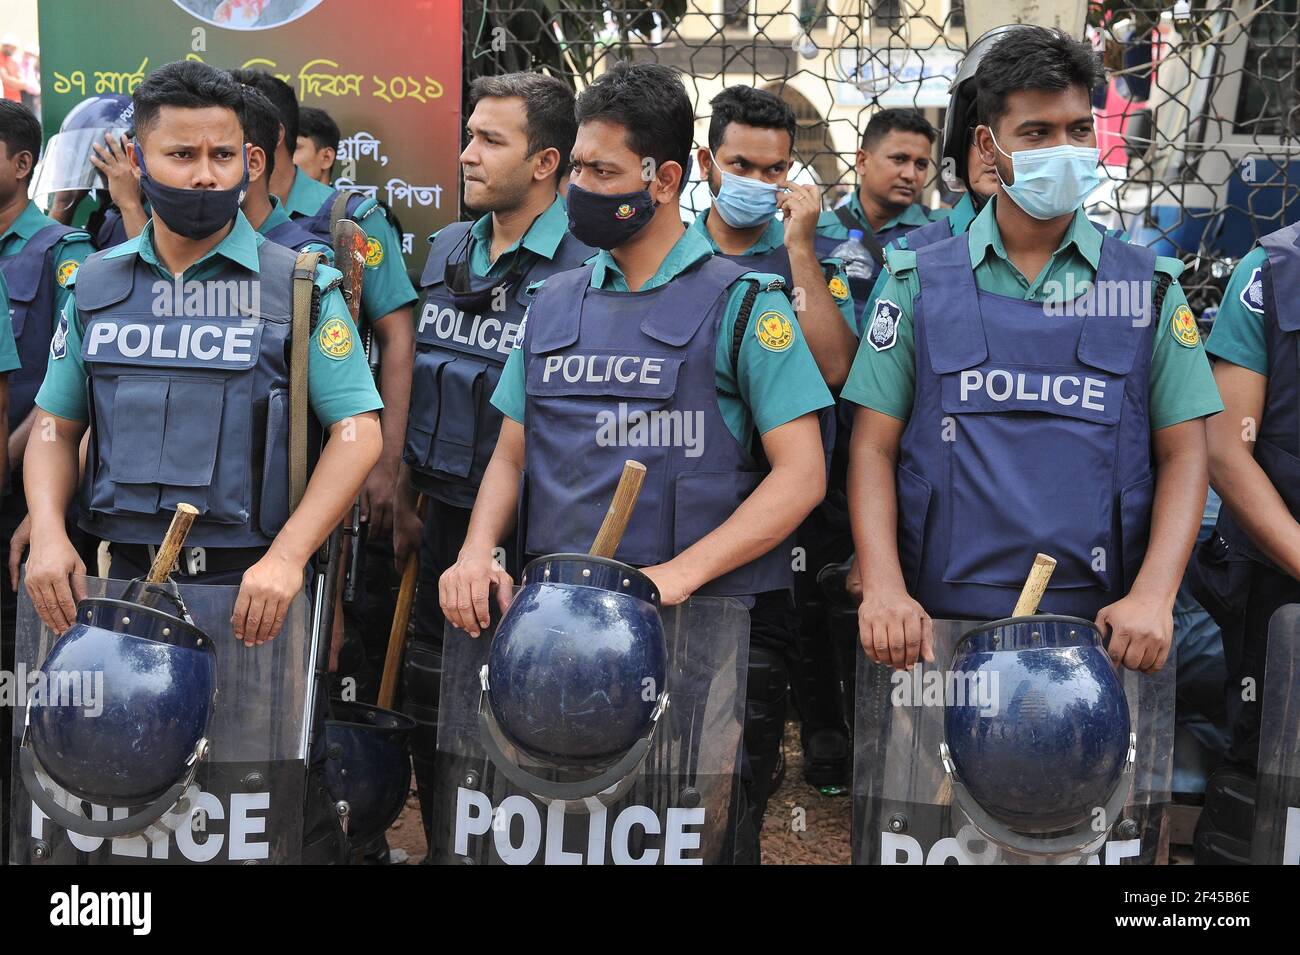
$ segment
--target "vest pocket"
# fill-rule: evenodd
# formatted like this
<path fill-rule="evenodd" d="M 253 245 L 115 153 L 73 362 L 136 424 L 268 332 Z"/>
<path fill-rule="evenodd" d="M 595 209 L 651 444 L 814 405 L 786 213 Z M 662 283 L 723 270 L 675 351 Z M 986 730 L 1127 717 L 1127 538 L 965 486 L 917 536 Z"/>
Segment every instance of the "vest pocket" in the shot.
<path fill-rule="evenodd" d="M 1155 486 L 1154 476 L 1149 476 L 1121 490 L 1119 501 L 1121 525 L 1122 569 L 1122 595 L 1130 588 L 1139 571 L 1148 546 Z"/>
<path fill-rule="evenodd" d="M 417 351 L 406 445 L 404 455 L 407 463 L 424 472 L 437 472 L 455 478 L 470 477 L 475 461 L 475 448 L 484 407 L 490 395 L 486 364 L 472 359 L 443 352 Z"/>
<path fill-rule="evenodd" d="M 949 495 L 951 526 L 945 582 L 1020 588 L 1037 551 L 1049 552 L 1059 561 L 1050 583 L 1053 589 L 1108 587 L 1119 571 L 1113 545 L 1115 428 L 1042 413 L 1030 419 L 1024 414 L 959 414 L 956 439 L 947 443 L 950 466 Z"/>
<path fill-rule="evenodd" d="M 932 494 L 931 485 L 923 478 L 899 464 L 897 469 L 896 484 L 898 534 L 897 543 L 900 562 L 908 592 L 915 592 L 919 579 L 925 532 Z"/>
<path fill-rule="evenodd" d="M 183 502 L 195 505 L 206 520 L 235 524 L 248 519 L 244 502 L 229 496 L 230 489 L 212 487 L 224 400 L 224 380 L 198 377 L 173 378 L 140 376 L 119 379 L 113 404 L 113 441 L 109 457 L 109 475 L 113 483 L 112 511 L 154 515 Z"/>
<path fill-rule="evenodd" d="M 270 394 L 267 406 L 263 468 L 260 477 L 260 499 L 258 507 L 258 522 L 263 535 L 273 539 L 289 518 L 288 456 L 289 430 L 288 393 L 279 389 Z"/>

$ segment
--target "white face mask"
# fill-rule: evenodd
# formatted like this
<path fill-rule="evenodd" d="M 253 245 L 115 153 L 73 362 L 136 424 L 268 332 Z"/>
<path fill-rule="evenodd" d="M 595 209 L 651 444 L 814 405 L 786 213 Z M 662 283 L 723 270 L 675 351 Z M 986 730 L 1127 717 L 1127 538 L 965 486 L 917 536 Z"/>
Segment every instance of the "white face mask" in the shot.
<path fill-rule="evenodd" d="M 1076 211 L 1102 180 L 1099 168 L 1099 149 L 1095 147 L 1082 147 L 1067 145 L 1038 149 L 1018 150 L 1010 154 L 1002 150 L 989 128 L 997 151 L 1012 161 L 1014 181 L 1011 185 L 999 179 L 1005 192 L 1021 209 L 1034 218 L 1047 221 Z"/>

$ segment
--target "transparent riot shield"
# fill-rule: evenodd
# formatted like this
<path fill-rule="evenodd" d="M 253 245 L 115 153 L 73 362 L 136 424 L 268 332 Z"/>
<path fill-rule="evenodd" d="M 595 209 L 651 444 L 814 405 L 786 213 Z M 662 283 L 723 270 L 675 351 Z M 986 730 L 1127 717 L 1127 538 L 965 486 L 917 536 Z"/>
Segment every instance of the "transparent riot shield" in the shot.
<path fill-rule="evenodd" d="M 209 746 L 185 795 L 189 798 L 142 833 L 113 839 L 87 835 L 58 826 L 30 799 L 19 768 L 28 701 L 34 693 L 56 694 L 76 687 L 93 716 L 95 707 L 111 705 L 112 688 L 105 680 L 79 679 L 77 674 L 59 673 L 60 688 L 38 671 L 58 637 L 42 624 L 22 584 L 19 588 L 15 660 L 10 863 L 96 865 L 127 864 L 183 865 L 194 864 L 297 863 L 302 851 L 304 794 L 308 740 L 309 606 L 304 593 L 293 602 L 279 637 L 258 647 L 247 647 L 235 639 L 230 623 L 238 587 L 181 584 L 178 591 L 191 619 L 213 641 L 216 660 L 216 695 L 207 737 Z M 88 577 L 84 582 L 87 597 L 121 598 L 127 582 Z M 129 810 L 82 802 L 73 806 L 90 820 L 124 819 Z"/>
<path fill-rule="evenodd" d="M 487 660 L 495 626 L 476 639 L 449 626 L 445 632 L 430 853 L 433 861 L 446 864 L 718 864 L 731 852 L 732 797 L 737 778 L 748 652 L 749 614 L 739 601 L 729 598 L 698 597 L 662 611 L 668 654 L 668 703 L 653 734 L 649 754 L 628 789 L 575 803 L 543 800 L 509 782 L 487 755 L 479 715 L 483 692 L 480 673 Z"/>
<path fill-rule="evenodd" d="M 1120 671 L 1136 746 L 1130 794 L 1118 819 L 1109 820 L 1109 834 L 1100 850 L 1090 855 L 1047 860 L 1017 856 L 988 841 L 956 802 L 942 759 L 945 701 L 953 685 L 945 669 L 958 641 L 976 622 L 934 620 L 934 665 L 919 663 L 909 672 L 874 663 L 858 648 L 852 851 L 853 864 L 1030 864 L 1050 861 L 1056 864 L 1151 864 L 1167 862 L 1168 834 L 1165 819 L 1170 800 L 1174 722 L 1175 662 L 1172 652 L 1163 670 L 1149 676 L 1125 669 Z"/>
<path fill-rule="evenodd" d="M 1280 608 L 1270 620 L 1263 688 L 1255 822 L 1251 858 L 1253 864 L 1300 865 L 1300 742 L 1300 649 L 1300 605 L 1292 604 Z"/>

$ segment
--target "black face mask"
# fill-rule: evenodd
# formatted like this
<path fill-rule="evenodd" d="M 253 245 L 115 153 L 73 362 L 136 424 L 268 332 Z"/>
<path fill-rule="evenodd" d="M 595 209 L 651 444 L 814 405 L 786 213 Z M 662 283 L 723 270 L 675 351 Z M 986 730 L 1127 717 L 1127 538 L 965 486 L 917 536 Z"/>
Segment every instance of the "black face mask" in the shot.
<path fill-rule="evenodd" d="M 473 278 L 469 265 L 468 245 L 472 234 L 467 230 L 464 237 L 452 251 L 444 267 L 444 283 L 458 309 L 469 314 L 479 314 L 488 311 L 501 288 L 503 296 L 512 290 L 533 263 L 533 257 L 520 246 L 513 255 L 511 264 L 505 275 L 478 288 L 474 287 Z"/>
<path fill-rule="evenodd" d="M 608 250 L 621 246 L 632 238 L 651 221 L 654 215 L 657 204 L 646 189 L 625 193 L 609 195 L 593 192 L 571 184 L 566 197 L 570 232 L 581 242 L 593 247 Z"/>
<path fill-rule="evenodd" d="M 245 194 L 248 181 L 248 153 L 244 150 L 244 172 L 240 185 L 230 189 L 189 189 L 167 186 L 155 181 L 148 175 L 143 156 L 143 148 L 136 151 L 140 167 L 140 186 L 149 203 L 151 209 L 171 231 L 195 241 L 209 237 L 230 223 L 238 211 Z"/>

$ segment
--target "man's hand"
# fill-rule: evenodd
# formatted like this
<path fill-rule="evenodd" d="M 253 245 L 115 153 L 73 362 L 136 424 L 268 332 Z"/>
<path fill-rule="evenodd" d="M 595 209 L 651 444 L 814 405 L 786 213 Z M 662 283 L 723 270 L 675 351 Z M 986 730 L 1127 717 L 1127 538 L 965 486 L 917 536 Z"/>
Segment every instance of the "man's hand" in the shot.
<path fill-rule="evenodd" d="M 419 552 L 423 534 L 423 524 L 417 509 L 407 500 L 405 494 L 395 494 L 393 518 L 393 544 L 395 565 L 399 573 L 403 572 L 410 556 Z"/>
<path fill-rule="evenodd" d="M 236 600 L 232 621 L 236 637 L 249 647 L 265 643 L 279 634 L 291 603 L 304 587 L 304 566 L 284 557 L 273 546 L 265 556 L 244 573 Z"/>
<path fill-rule="evenodd" d="M 1171 648 L 1173 636 L 1172 599 L 1166 600 L 1131 593 L 1124 598 L 1101 609 L 1095 623 L 1105 638 L 1108 634 L 1107 652 L 1114 663 L 1143 672 L 1153 672 L 1163 668 Z"/>
<path fill-rule="evenodd" d="M 856 603 L 861 603 L 863 596 L 863 585 L 859 571 L 859 567 L 855 554 L 850 556 L 849 561 L 850 565 L 846 573 L 845 582 L 845 590 L 848 596 Z"/>
<path fill-rule="evenodd" d="M 695 584 L 689 580 L 686 574 L 671 560 L 662 564 L 646 568 L 641 571 L 654 582 L 658 591 L 661 606 L 674 606 L 685 602 L 692 594 L 696 588 Z"/>
<path fill-rule="evenodd" d="M 55 632 L 62 633 L 72 626 L 76 615 L 76 602 L 84 596 L 84 585 L 80 578 L 86 576 L 86 567 L 66 533 L 60 532 L 33 543 L 29 561 L 26 582 L 27 591 L 41 619 Z"/>
<path fill-rule="evenodd" d="M 92 165 L 104 174 L 108 184 L 110 197 L 120 210 L 142 208 L 138 173 L 128 157 L 125 139 L 114 136 L 110 131 L 104 134 L 105 144 L 92 143 L 92 155 L 88 158 Z"/>
<path fill-rule="evenodd" d="M 789 250 L 812 248 L 818 219 L 821 212 L 821 198 L 819 189 L 812 185 L 801 185 L 788 181 L 782 181 L 779 185 L 781 189 L 789 190 L 778 195 L 778 209 L 784 213 L 784 245 Z"/>
<path fill-rule="evenodd" d="M 443 614 L 452 625 L 465 631 L 473 638 L 490 625 L 488 598 L 494 586 L 499 607 L 503 614 L 511 602 L 513 581 L 510 576 L 492 556 L 490 551 L 484 549 L 473 553 L 462 551 L 457 563 L 444 572 L 439 581 L 439 597 Z"/>
<path fill-rule="evenodd" d="M 18 586 L 23 556 L 30 543 L 30 535 L 31 527 L 30 516 L 25 516 L 10 539 L 9 570 L 11 587 L 16 593 Z"/>
<path fill-rule="evenodd" d="M 367 476 L 360 495 L 361 508 L 360 509 L 361 521 L 369 524 L 369 533 L 379 537 L 393 532 L 394 494 L 397 477 L 396 463 L 390 466 L 382 458 Z"/>
<path fill-rule="evenodd" d="M 920 658 L 927 663 L 934 662 L 932 621 L 921 605 L 903 591 L 864 589 L 859 613 L 860 640 L 867 656 L 874 661 L 901 669 L 911 669 Z"/>

